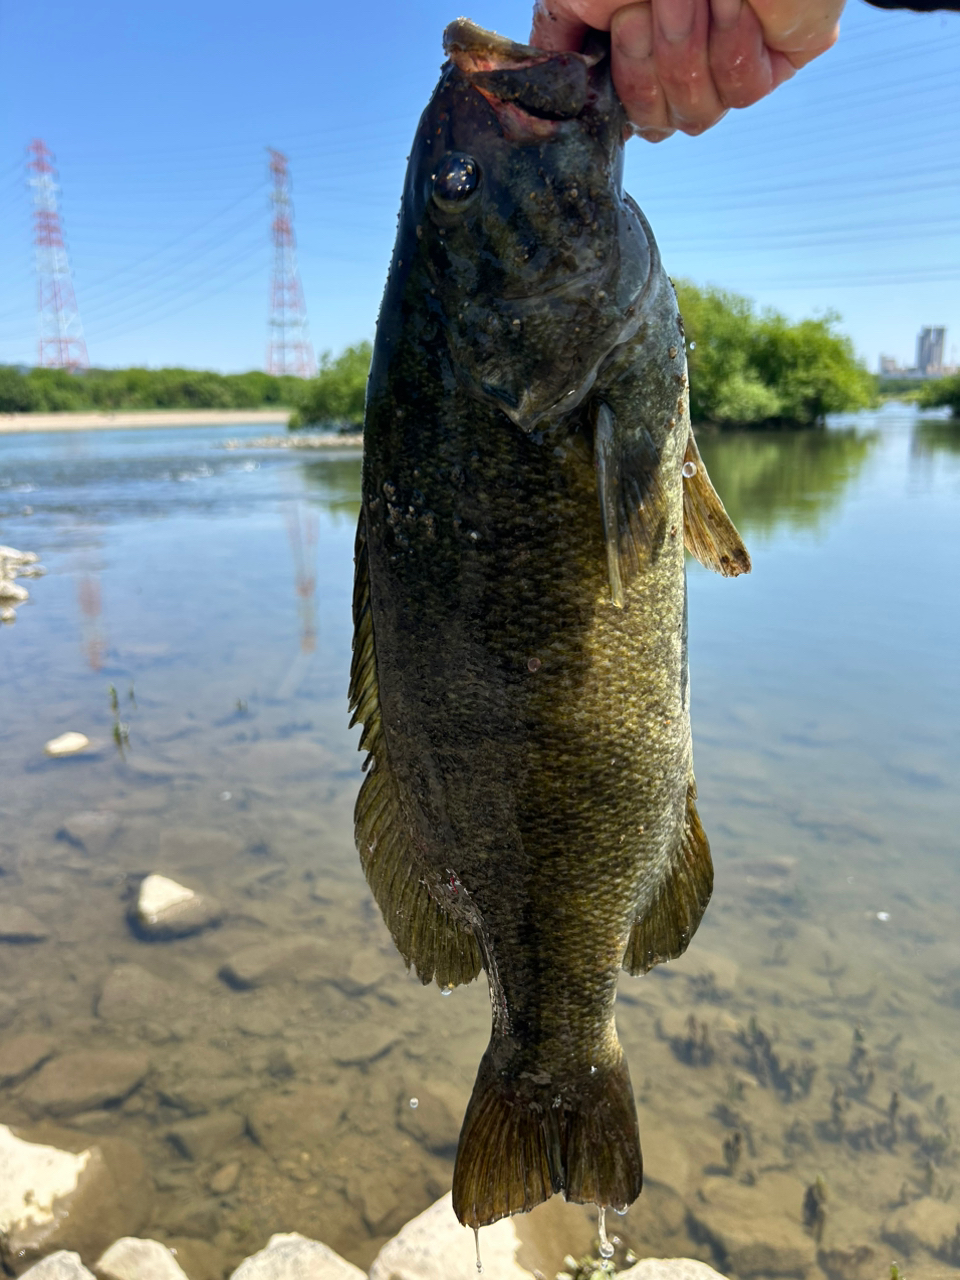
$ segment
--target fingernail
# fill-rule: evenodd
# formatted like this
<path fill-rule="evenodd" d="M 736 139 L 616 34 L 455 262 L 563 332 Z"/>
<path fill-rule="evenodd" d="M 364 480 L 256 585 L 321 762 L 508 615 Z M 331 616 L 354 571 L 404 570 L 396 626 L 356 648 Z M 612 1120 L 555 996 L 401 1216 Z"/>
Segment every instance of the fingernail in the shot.
<path fill-rule="evenodd" d="M 720 30 L 729 30 L 736 26 L 739 20 L 742 6 L 742 0 L 710 0 L 711 15 L 714 26 Z"/>
<path fill-rule="evenodd" d="M 678 43 L 691 35 L 695 18 L 696 0 L 661 0 L 657 7 L 657 15 L 660 29 L 665 39 L 670 43 Z"/>

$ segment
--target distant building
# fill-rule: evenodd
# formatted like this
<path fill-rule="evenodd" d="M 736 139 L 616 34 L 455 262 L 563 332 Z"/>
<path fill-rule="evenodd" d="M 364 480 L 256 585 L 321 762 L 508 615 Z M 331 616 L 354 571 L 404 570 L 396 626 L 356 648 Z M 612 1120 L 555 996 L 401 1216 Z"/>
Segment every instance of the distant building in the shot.
<path fill-rule="evenodd" d="M 879 360 L 879 374 L 882 376 L 894 376 L 901 375 L 904 371 L 898 363 L 896 357 L 885 355 L 880 355 Z"/>
<path fill-rule="evenodd" d="M 919 374 L 929 376 L 940 376 L 943 368 L 946 328 L 942 326 L 922 328 L 917 340 L 917 348 L 916 369 Z"/>

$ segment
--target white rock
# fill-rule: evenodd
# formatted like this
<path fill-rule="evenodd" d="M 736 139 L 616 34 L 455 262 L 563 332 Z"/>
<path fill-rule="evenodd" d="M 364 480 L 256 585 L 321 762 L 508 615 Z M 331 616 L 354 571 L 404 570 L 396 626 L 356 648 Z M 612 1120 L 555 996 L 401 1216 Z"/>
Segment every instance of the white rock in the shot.
<path fill-rule="evenodd" d="M 37 554 L 32 552 L 23 552 L 8 546 L 0 545 L 0 560 L 7 560 L 22 564 L 34 564 L 38 559 Z"/>
<path fill-rule="evenodd" d="M 8 1235 L 31 1226 L 42 1226 L 55 1220 L 54 1201 L 75 1191 L 81 1175 L 90 1161 L 91 1153 L 89 1149 L 76 1154 L 16 1138 L 8 1126 L 0 1125 L 0 1233 Z"/>
<path fill-rule="evenodd" d="M 369 1272 L 369 1280 L 477 1280 L 476 1250 L 473 1232 L 460 1224 L 452 1210 L 452 1197 L 450 1192 L 413 1220 L 380 1250 Z M 499 1280 L 532 1280 L 532 1273 L 519 1265 L 515 1256 L 520 1245 L 512 1219 L 506 1218 L 480 1230 L 479 1243 L 484 1273 Z"/>
<path fill-rule="evenodd" d="M 649 1258 L 640 1261 L 628 1270 L 619 1273 L 618 1280 L 725 1280 L 722 1275 L 707 1264 L 698 1260 L 686 1258 L 667 1259 Z"/>
<path fill-rule="evenodd" d="M 95 1271 L 100 1280 L 188 1280 L 168 1247 L 154 1240 L 124 1237 L 114 1242 L 102 1255 L 94 1265 Z"/>
<path fill-rule="evenodd" d="M 158 874 L 150 874 L 142 881 L 136 905 L 135 922 L 142 931 L 155 938 L 186 936 L 218 921 L 220 917 L 219 904 L 213 899 L 197 893 L 169 878 Z"/>
<path fill-rule="evenodd" d="M 31 1280 L 95 1280 L 92 1273 L 83 1265 L 79 1253 L 61 1250 L 45 1257 L 21 1274 L 21 1280 L 29 1276 Z"/>
<path fill-rule="evenodd" d="M 0 623 L 13 624 L 16 620 L 16 612 L 14 608 L 10 606 L 0 607 Z"/>
<path fill-rule="evenodd" d="M 362 1271 L 324 1244 L 307 1238 L 297 1233 L 274 1234 L 264 1249 L 248 1258 L 232 1273 L 231 1280 L 366 1280 Z"/>
<path fill-rule="evenodd" d="M 17 583 L 6 578 L 0 577 L 0 600 L 13 601 L 20 603 L 28 599 L 29 595 L 28 591 Z"/>
<path fill-rule="evenodd" d="M 47 742 L 44 749 L 48 755 L 55 757 L 67 756 L 78 753 L 84 750 L 90 745 L 90 741 L 84 734 L 73 731 L 69 731 Z"/>

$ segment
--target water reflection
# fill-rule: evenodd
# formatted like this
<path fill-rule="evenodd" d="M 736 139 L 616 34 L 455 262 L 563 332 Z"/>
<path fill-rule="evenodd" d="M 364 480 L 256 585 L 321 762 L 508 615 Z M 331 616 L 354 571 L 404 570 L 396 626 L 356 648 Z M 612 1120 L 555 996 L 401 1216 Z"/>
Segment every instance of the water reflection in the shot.
<path fill-rule="evenodd" d="M 921 418 L 914 426 L 911 444 L 912 453 L 916 456 L 928 456 L 940 453 L 952 455 L 960 455 L 960 418 L 951 417 L 947 418 Z"/>
<path fill-rule="evenodd" d="M 796 529 L 816 529 L 827 515 L 838 508 L 851 482 L 857 477 L 880 438 L 877 432 L 850 428 L 835 430 L 711 432 L 705 430 L 698 435 L 698 445 L 710 476 L 734 522 L 744 534 L 751 532 L 771 533 L 782 525 Z"/>
<path fill-rule="evenodd" d="M 301 472 L 313 498 L 335 519 L 355 523 L 360 511 L 360 485 L 362 461 L 359 451 L 300 463 Z"/>

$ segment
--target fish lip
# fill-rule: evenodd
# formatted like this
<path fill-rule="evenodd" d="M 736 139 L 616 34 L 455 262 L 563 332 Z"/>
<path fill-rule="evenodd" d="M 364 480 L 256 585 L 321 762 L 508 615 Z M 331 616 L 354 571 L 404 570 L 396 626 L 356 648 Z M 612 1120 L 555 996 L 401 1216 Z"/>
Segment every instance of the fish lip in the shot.
<path fill-rule="evenodd" d="M 448 24 L 443 35 L 444 52 L 464 74 L 481 71 L 522 69 L 544 63 L 559 55 L 553 52 L 522 44 L 485 29 L 465 18 L 459 18 Z M 564 53 L 563 57 L 573 57 L 583 61 L 588 68 L 602 60 L 603 54 Z"/>

